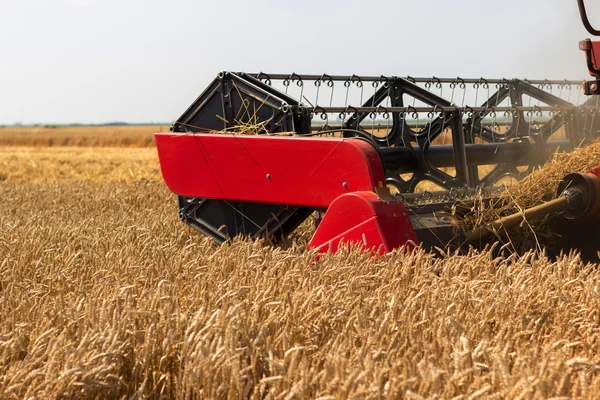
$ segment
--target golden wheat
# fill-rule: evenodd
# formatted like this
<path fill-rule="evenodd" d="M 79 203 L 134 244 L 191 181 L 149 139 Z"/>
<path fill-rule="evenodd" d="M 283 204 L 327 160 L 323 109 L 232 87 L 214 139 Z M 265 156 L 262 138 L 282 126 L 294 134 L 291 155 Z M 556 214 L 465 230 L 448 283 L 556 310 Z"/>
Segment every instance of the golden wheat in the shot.
<path fill-rule="evenodd" d="M 0 186 L 0 398 L 435 398 L 531 398 L 568 397 L 595 398 L 600 391 L 600 272 L 595 265 L 584 265 L 575 253 L 552 261 L 537 253 L 495 259 L 488 250 L 436 258 L 420 250 L 400 251 L 374 259 L 354 249 L 316 259 L 293 244 L 287 250 L 241 240 L 219 247 L 177 220 L 176 199 L 158 178 L 155 150 L 27 149 L 0 149 L 0 165 L 7 176 Z M 60 174 L 52 172 L 61 162 L 66 165 Z M 134 179 L 127 169 L 138 165 Z"/>
<path fill-rule="evenodd" d="M 156 148 L 131 148 L 127 149 L 98 147 L 4 147 L 0 146 L 0 181 L 21 182 L 43 182 L 83 180 L 97 182 L 125 182 L 162 181 Z"/>
<path fill-rule="evenodd" d="M 0 128 L 0 146 L 30 146 L 47 147 L 82 146 L 87 147 L 91 146 L 108 147 L 155 147 L 153 134 L 157 132 L 164 132 L 169 130 L 169 125 L 145 125 L 141 126 L 127 125 L 125 126 L 69 126 L 47 127 L 6 127 Z"/>
<path fill-rule="evenodd" d="M 295 248 L 283 250 L 241 240 L 218 248 L 176 220 L 173 196 L 159 183 L 70 183 L 2 183 L 3 208 L 0 216 L 0 398 L 55 397 L 101 398 L 112 397 L 293 397 L 374 398 L 479 396 L 502 398 L 510 397 L 593 396 L 600 388 L 599 272 L 595 266 L 582 264 L 574 254 L 552 262 L 537 254 L 494 260 L 487 251 L 436 258 L 421 251 L 395 253 L 374 259 L 353 250 L 317 261 Z"/>

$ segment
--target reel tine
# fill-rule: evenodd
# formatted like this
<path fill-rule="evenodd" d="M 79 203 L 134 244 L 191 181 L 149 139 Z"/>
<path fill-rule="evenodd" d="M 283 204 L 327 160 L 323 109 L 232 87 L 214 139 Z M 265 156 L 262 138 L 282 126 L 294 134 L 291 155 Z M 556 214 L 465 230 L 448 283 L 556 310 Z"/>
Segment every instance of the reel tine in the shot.
<path fill-rule="evenodd" d="M 399 119 L 402 121 L 401 138 L 402 143 L 404 147 L 408 147 L 406 145 L 405 137 L 405 128 L 407 125 L 406 119 L 407 111 L 401 111 L 398 115 Z M 409 108 L 407 107 L 404 109 L 406 110 Z"/>
<path fill-rule="evenodd" d="M 450 103 L 453 104 L 454 104 L 454 97 L 455 91 L 457 84 L 457 82 L 455 78 L 449 85 L 450 90 L 451 88 L 451 96 Z"/>
<path fill-rule="evenodd" d="M 481 139 L 482 135 L 484 126 L 484 120 L 487 115 L 487 113 L 488 107 L 486 106 L 485 110 L 481 111 L 480 110 L 478 114 L 479 120 L 480 129 L 479 132 L 479 136 Z"/>
<path fill-rule="evenodd" d="M 317 89 L 316 94 L 315 101 L 315 105 L 316 107 L 319 103 L 318 100 L 319 98 L 320 88 L 323 82 L 322 78 L 324 77 L 322 75 L 321 77 L 315 80 L 314 83 Z"/>
<path fill-rule="evenodd" d="M 416 79 L 412 77 L 409 75 L 407 75 L 405 79 L 411 83 L 412 83 L 416 85 Z M 412 105 L 414 108 L 416 99 L 413 96 L 413 100 Z M 424 85 L 427 87 L 427 84 Z"/>
<path fill-rule="evenodd" d="M 371 118 L 372 122 L 371 132 L 371 136 L 374 136 L 375 129 L 375 125 L 376 113 L 375 111 L 369 113 L 369 117 Z"/>
<path fill-rule="evenodd" d="M 350 81 L 355 83 L 357 87 L 361 89 L 360 99 L 360 103 L 362 106 L 363 102 L 363 84 L 362 79 L 358 76 L 354 74 L 353 74 L 350 79 Z"/>
<path fill-rule="evenodd" d="M 473 133 L 474 126 L 473 121 L 474 109 L 469 106 L 465 106 L 463 109 L 467 117 L 467 122 L 470 126 L 469 133 L 469 137 L 472 144 L 474 138 Z"/>
<path fill-rule="evenodd" d="M 265 73 L 261 71 L 257 74 L 256 78 L 263 82 L 269 86 L 272 86 L 272 82 L 269 76 Z"/>
<path fill-rule="evenodd" d="M 433 109 L 427 113 L 428 119 L 429 117 L 428 127 L 427 140 L 430 144 L 432 143 L 431 138 L 431 131 L 433 123 L 436 113 L 440 112 L 439 111 L 437 105 L 434 105 Z"/>
<path fill-rule="evenodd" d="M 572 92 L 572 87 L 571 85 L 566 83 L 565 85 L 565 89 L 569 92 L 568 93 L 567 101 L 570 102 L 570 100 Z M 575 104 L 579 105 L 578 103 Z"/>
<path fill-rule="evenodd" d="M 297 74 L 293 72 L 292 76 L 296 78 L 297 78 L 296 83 L 299 88 L 300 86 L 300 94 L 299 98 L 300 100 L 303 98 L 304 86 L 303 78 Z"/>
<path fill-rule="evenodd" d="M 353 114 L 350 114 L 350 118 L 354 118 L 356 121 L 356 125 L 354 129 L 359 130 L 360 130 L 360 121 L 358 117 L 359 114 L 357 109 L 356 108 L 352 106 L 348 106 L 346 109 L 347 112 L 351 112 Z"/>
<path fill-rule="evenodd" d="M 344 87 L 346 87 L 346 91 L 344 107 L 347 108 L 348 106 L 348 102 L 349 92 L 351 84 L 351 82 L 350 78 L 349 78 L 344 81 Z"/>
<path fill-rule="evenodd" d="M 491 110 L 489 114 L 492 118 L 492 124 L 491 122 L 492 131 L 492 143 L 496 143 L 496 136 L 499 131 L 497 123 L 497 116 L 495 108 L 490 106 Z"/>
<path fill-rule="evenodd" d="M 487 97 L 489 100 L 490 94 L 489 89 L 489 85 L 488 80 L 482 77 L 479 79 L 482 83 L 482 88 L 486 90 L 487 92 Z M 477 103 L 476 105 L 478 105 Z"/>
<path fill-rule="evenodd" d="M 390 146 L 389 141 L 389 137 L 391 133 L 390 127 L 390 114 L 386 107 L 378 106 L 378 109 L 383 109 L 382 116 L 385 120 L 386 118 L 386 140 L 388 147 Z M 404 144 L 404 139 L 402 136 L 402 140 Z"/>
<path fill-rule="evenodd" d="M 459 88 L 462 88 L 463 90 L 463 95 L 462 100 L 461 107 L 464 107 L 465 106 L 466 88 L 466 84 L 464 80 L 462 78 L 458 77 L 457 76 L 457 80 L 459 83 Z"/>
<path fill-rule="evenodd" d="M 331 88 L 329 107 L 331 107 L 333 103 L 334 82 L 331 76 L 326 73 L 324 73 L 316 80 L 315 81 L 315 86 L 317 86 L 317 101 L 319 96 L 321 86 L 322 86 L 324 82 L 327 87 Z M 318 84 L 316 83 L 319 82 Z"/>
<path fill-rule="evenodd" d="M 443 86 L 440 80 L 440 79 L 435 76 L 434 75 L 431 79 L 436 88 L 440 90 L 440 97 L 443 97 Z"/>

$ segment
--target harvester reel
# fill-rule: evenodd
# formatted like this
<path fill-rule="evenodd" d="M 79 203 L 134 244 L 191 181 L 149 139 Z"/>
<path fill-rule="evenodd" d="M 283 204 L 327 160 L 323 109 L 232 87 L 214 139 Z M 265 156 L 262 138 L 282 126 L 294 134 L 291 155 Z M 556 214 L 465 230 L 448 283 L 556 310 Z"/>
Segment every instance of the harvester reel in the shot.
<path fill-rule="evenodd" d="M 321 203 L 318 193 L 304 202 L 297 201 L 293 195 L 295 179 L 307 179 L 307 183 L 297 191 L 328 190 L 334 185 L 336 196 L 355 191 L 375 191 L 385 197 L 381 187 L 391 186 L 401 201 L 410 203 L 410 212 L 419 217 L 411 222 L 421 242 L 431 230 L 440 233 L 442 237 L 425 240 L 431 245 L 448 245 L 454 232 L 451 226 L 434 219 L 435 212 L 451 207 L 453 193 L 492 192 L 507 177 L 521 179 L 546 162 L 557 150 L 565 151 L 598 137 L 600 133 L 599 97 L 583 102 L 580 83 L 575 81 L 502 79 L 422 78 L 387 76 L 356 76 L 248 73 L 222 72 L 172 126 L 172 133 L 191 134 L 190 149 L 162 138 L 158 146 L 164 176 L 166 158 L 180 169 L 168 165 L 170 180 L 180 197 L 179 206 L 182 220 L 221 243 L 237 233 L 252 237 L 265 236 L 276 242 L 285 237 L 315 210 L 326 211 L 335 197 Z M 245 147 L 258 143 L 241 139 L 245 135 L 272 136 L 293 135 L 277 157 L 258 149 L 254 152 Z M 346 163 L 345 153 L 336 147 L 356 138 L 367 143 L 354 163 Z M 362 205 L 366 224 L 370 210 L 385 210 L 384 215 L 398 214 L 393 207 L 380 205 L 378 200 L 362 196 Z M 302 156 L 333 137 L 341 141 L 332 142 L 331 153 L 324 153 L 321 160 Z M 374 162 L 359 189 L 346 182 L 357 175 L 356 168 Z M 237 141 L 225 140 L 235 152 L 228 154 L 225 144 L 218 144 L 206 133 L 237 137 Z M 430 182 L 441 191 L 430 195 L 414 195 L 424 182 Z M 255 194 L 278 186 L 292 192 L 280 196 L 276 191 L 268 199 Z M 229 187 L 232 178 L 253 194 L 247 195 Z M 328 163 L 337 175 L 328 177 L 323 165 Z M 390 240 L 392 233 L 378 232 L 378 240 Z M 203 168 L 206 177 L 195 176 L 193 170 Z M 182 152 L 181 161 L 167 153 Z M 247 171 L 255 186 L 245 184 Z M 229 167 L 240 172 L 229 177 Z M 266 140 L 264 146 L 283 143 Z M 353 203 L 350 197 L 337 205 Z M 255 152 L 263 154 L 265 158 L 258 159 Z M 247 165 L 238 163 L 247 158 Z M 215 183 L 203 183 L 204 178 Z"/>
<path fill-rule="evenodd" d="M 173 125 L 173 132 L 198 132 L 230 130 L 243 125 L 254 127 L 258 133 L 273 133 L 292 132 L 298 135 L 333 134 L 345 137 L 370 136 L 380 148 L 404 148 L 397 154 L 411 168 L 386 168 L 387 183 L 403 193 L 414 192 L 422 181 L 429 181 L 444 189 L 467 187 L 492 187 L 507 175 L 520 179 L 545 162 L 558 149 L 567 150 L 597 136 L 600 129 L 600 118 L 596 118 L 599 106 L 591 101 L 578 105 L 582 98 L 579 82 L 570 81 L 486 79 L 374 77 L 284 74 L 255 74 L 224 72 L 219 75 L 181 117 Z M 512 142 L 531 145 L 519 147 L 519 154 L 494 158 L 493 154 L 510 152 L 515 146 L 504 146 Z M 489 144 L 494 147 L 491 159 L 479 157 L 482 148 L 473 144 Z M 483 177 L 477 166 L 487 164 L 496 166 Z M 548 140 L 559 131 L 564 132 L 561 140 Z M 517 166 L 529 167 L 525 172 Z"/>

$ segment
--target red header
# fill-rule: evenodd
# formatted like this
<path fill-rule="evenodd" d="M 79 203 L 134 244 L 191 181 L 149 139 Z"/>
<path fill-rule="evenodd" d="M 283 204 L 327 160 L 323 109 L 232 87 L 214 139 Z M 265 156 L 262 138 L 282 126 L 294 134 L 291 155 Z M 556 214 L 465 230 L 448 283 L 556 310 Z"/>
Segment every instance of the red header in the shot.
<path fill-rule="evenodd" d="M 376 150 L 365 141 L 356 139 L 325 138 L 290 136 L 269 136 L 265 135 L 247 136 L 224 134 L 198 134 L 159 133 L 155 135 L 163 179 L 173 192 L 183 196 L 319 207 L 327 208 L 335 198 L 344 193 L 359 191 L 373 191 L 375 187 L 385 185 L 385 177 L 381 160 Z"/>

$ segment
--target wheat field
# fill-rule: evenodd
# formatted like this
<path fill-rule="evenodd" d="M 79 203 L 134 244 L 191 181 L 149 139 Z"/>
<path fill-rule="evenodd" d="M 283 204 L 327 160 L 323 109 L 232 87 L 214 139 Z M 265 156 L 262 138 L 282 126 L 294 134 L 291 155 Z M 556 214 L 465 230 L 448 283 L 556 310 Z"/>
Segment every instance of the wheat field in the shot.
<path fill-rule="evenodd" d="M 302 250 L 300 241 L 284 249 L 242 240 L 218 248 L 177 219 L 176 199 L 161 182 L 155 148 L 72 147 L 27 147 L 13 145 L 0 148 L 0 399 L 49 398 L 65 399 L 190 398 L 356 399 L 597 398 L 600 391 L 600 273 L 595 265 L 582 263 L 575 253 L 551 261 L 538 252 L 498 259 L 486 250 L 435 258 L 420 249 L 371 258 L 351 248 L 337 255 L 317 259 Z M 310 225 L 301 234 L 310 234 Z"/>
<path fill-rule="evenodd" d="M 0 127 L 0 146 L 47 146 L 51 147 L 70 146 L 86 147 L 90 146 L 99 147 L 154 147 L 153 133 L 158 132 L 164 132 L 169 131 L 170 125 L 126 125 L 124 126 L 68 126 Z"/>

